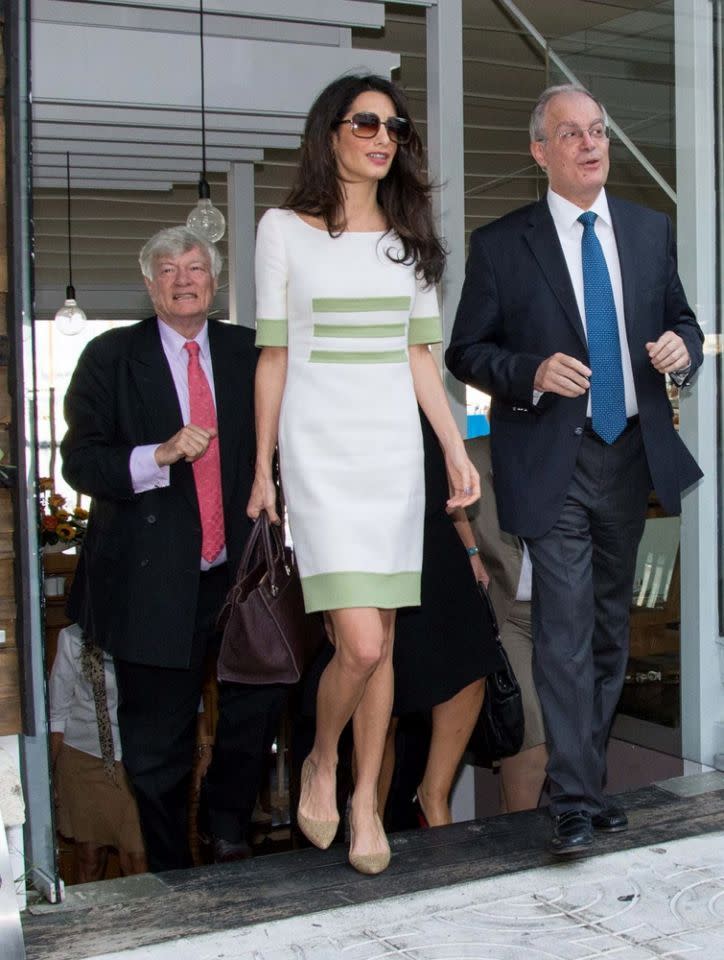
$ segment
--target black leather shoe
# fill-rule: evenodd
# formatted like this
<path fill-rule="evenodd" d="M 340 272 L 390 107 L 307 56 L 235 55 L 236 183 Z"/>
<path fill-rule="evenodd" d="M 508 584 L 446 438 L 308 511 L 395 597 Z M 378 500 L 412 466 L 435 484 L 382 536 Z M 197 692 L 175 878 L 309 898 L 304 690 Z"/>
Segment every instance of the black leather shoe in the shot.
<path fill-rule="evenodd" d="M 585 851 L 592 846 L 593 836 L 591 816 L 586 810 L 571 810 L 553 818 L 553 831 L 550 846 L 550 851 L 557 856 L 574 856 Z"/>
<path fill-rule="evenodd" d="M 212 855 L 214 863 L 226 863 L 244 860 L 248 859 L 252 857 L 252 852 L 249 844 L 243 841 L 239 842 L 233 842 L 217 837 L 212 837 Z"/>
<path fill-rule="evenodd" d="M 628 820 L 624 811 L 618 807 L 610 805 L 591 817 L 592 828 L 597 831 L 610 833 L 619 832 L 626 830 L 628 826 Z"/>

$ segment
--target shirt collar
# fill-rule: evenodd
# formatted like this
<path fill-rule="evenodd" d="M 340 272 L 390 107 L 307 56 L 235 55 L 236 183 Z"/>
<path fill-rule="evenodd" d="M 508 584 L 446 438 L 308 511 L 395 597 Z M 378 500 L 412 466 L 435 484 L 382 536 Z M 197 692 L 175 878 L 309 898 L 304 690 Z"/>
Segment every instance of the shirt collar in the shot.
<path fill-rule="evenodd" d="M 549 188 L 547 195 L 548 206 L 557 229 L 562 230 L 569 230 L 573 228 L 582 212 L 581 208 L 566 199 Z M 608 225 L 612 226 L 610 213 L 605 190 L 602 188 L 594 202 L 589 209 Z"/>
<path fill-rule="evenodd" d="M 182 352 L 188 339 L 180 334 L 170 326 L 157 317 L 158 328 L 161 340 L 165 350 L 173 354 L 178 354 Z M 198 343 L 201 356 L 208 356 L 208 321 L 206 321 L 200 331 L 193 339 Z"/>

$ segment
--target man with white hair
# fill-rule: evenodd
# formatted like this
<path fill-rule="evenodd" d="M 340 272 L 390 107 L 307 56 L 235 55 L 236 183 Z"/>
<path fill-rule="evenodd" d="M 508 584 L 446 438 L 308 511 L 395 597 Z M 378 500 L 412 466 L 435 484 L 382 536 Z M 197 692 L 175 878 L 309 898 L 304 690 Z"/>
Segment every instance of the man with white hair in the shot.
<path fill-rule="evenodd" d="M 531 154 L 549 178 L 547 196 L 472 233 L 466 278 L 446 361 L 457 378 L 491 394 L 491 451 L 501 529 L 525 539 L 533 566 L 534 676 L 545 722 L 549 754 L 548 772 L 553 820 L 552 853 L 571 856 L 591 846 L 594 833 L 626 829 L 627 815 L 605 798 L 607 740 L 624 679 L 628 653 L 628 625 L 637 547 L 642 534 L 650 489 L 654 488 L 665 511 L 679 514 L 682 491 L 702 475 L 674 428 L 664 375 L 683 385 L 702 363 L 702 335 L 678 278 L 672 226 L 665 214 L 611 196 L 605 188 L 609 170 L 609 142 L 606 113 L 601 103 L 581 86 L 565 85 L 544 90 L 531 116 Z"/>
<path fill-rule="evenodd" d="M 207 654 L 215 654 L 219 639 L 216 622 L 250 528 L 245 509 L 252 483 L 255 455 L 253 386 L 256 356 L 251 329 L 208 319 L 222 262 L 217 249 L 184 226 L 161 230 L 142 249 L 138 260 L 157 315 L 134 325 L 111 330 L 90 342 L 80 357 L 64 402 L 68 431 L 61 445 L 64 477 L 73 488 L 92 497 L 87 533 L 69 603 L 70 613 L 94 641 L 114 656 L 119 692 L 118 714 L 124 761 L 135 790 L 150 867 L 154 872 L 189 866 L 188 802 L 198 708 Z M 279 687 L 220 685 L 216 744 L 205 786 L 205 811 L 217 861 L 249 856 L 246 834 L 284 691 Z"/>

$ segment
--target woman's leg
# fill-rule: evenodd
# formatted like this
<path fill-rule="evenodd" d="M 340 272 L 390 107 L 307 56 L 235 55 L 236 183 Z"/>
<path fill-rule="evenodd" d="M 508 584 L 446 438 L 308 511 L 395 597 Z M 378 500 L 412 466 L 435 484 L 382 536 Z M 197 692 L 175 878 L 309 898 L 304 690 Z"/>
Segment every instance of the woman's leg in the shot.
<path fill-rule="evenodd" d="M 376 663 L 365 684 L 363 694 L 354 712 L 353 725 L 356 765 L 355 787 L 351 802 L 350 819 L 352 839 L 349 855 L 382 855 L 390 850 L 378 816 L 377 791 L 385 744 L 391 716 L 394 687 L 392 656 L 395 616 L 394 610 L 366 611 L 375 614 L 376 619 L 368 618 L 370 635 L 375 622 L 377 630 L 374 640 L 370 637 L 367 642 L 367 649 L 376 651 Z"/>
<path fill-rule="evenodd" d="M 536 808 L 538 804 L 545 780 L 548 756 L 545 743 L 543 743 L 523 751 L 511 757 L 501 760 L 501 811 L 507 813 Z"/>
<path fill-rule="evenodd" d="M 309 756 L 314 774 L 302 782 L 299 806 L 299 810 L 306 818 L 316 821 L 332 821 L 339 817 L 336 805 L 336 774 L 338 741 L 342 731 L 354 713 L 365 693 L 366 686 L 380 664 L 383 652 L 384 636 L 380 612 L 375 608 L 354 608 L 330 611 L 325 619 L 331 624 L 331 639 L 335 646 L 335 654 L 323 673 L 318 687 L 315 741 Z M 389 710 L 384 721 L 386 731 L 389 716 Z"/>
<path fill-rule="evenodd" d="M 378 810 L 380 817 L 384 820 L 385 811 L 393 777 L 396 759 L 396 749 L 395 744 L 398 722 L 398 717 L 391 717 L 386 735 L 382 763 L 379 776 L 377 793 L 378 803 Z"/>
<path fill-rule="evenodd" d="M 485 680 L 481 679 L 468 685 L 447 701 L 435 706 L 432 711 L 432 735 L 425 773 L 418 789 L 418 798 L 422 811 L 431 827 L 452 823 L 449 807 L 449 797 L 453 781 L 481 708 L 484 696 Z"/>
<path fill-rule="evenodd" d="M 77 883 L 84 883 L 102 880 L 105 873 L 108 856 L 108 847 L 90 842 L 76 842 Z"/>
<path fill-rule="evenodd" d="M 144 852 L 131 852 L 119 849 L 119 863 L 122 876 L 128 876 L 148 872 L 146 857 Z"/>

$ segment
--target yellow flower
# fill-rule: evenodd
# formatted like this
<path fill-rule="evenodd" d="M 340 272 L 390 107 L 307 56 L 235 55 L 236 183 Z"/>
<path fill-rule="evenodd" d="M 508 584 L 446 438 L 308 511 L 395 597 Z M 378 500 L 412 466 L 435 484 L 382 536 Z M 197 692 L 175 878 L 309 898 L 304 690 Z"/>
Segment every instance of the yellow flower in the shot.
<path fill-rule="evenodd" d="M 68 519 L 69 515 L 68 511 L 63 509 L 59 509 L 55 511 L 55 515 L 59 521 L 64 521 Z"/>
<path fill-rule="evenodd" d="M 38 483 L 40 491 L 53 491 L 53 480 L 48 477 L 40 477 Z"/>
<path fill-rule="evenodd" d="M 63 506 L 66 502 L 66 498 L 58 494 L 52 494 L 48 499 L 48 503 L 51 508 L 59 508 Z"/>
<path fill-rule="evenodd" d="M 68 542 L 74 539 L 76 535 L 76 528 L 67 523 L 59 523 L 56 528 L 55 532 L 60 540 Z"/>
<path fill-rule="evenodd" d="M 74 518 L 78 520 L 83 521 L 88 519 L 89 513 L 85 508 L 80 507 L 76 507 L 73 512 Z"/>

